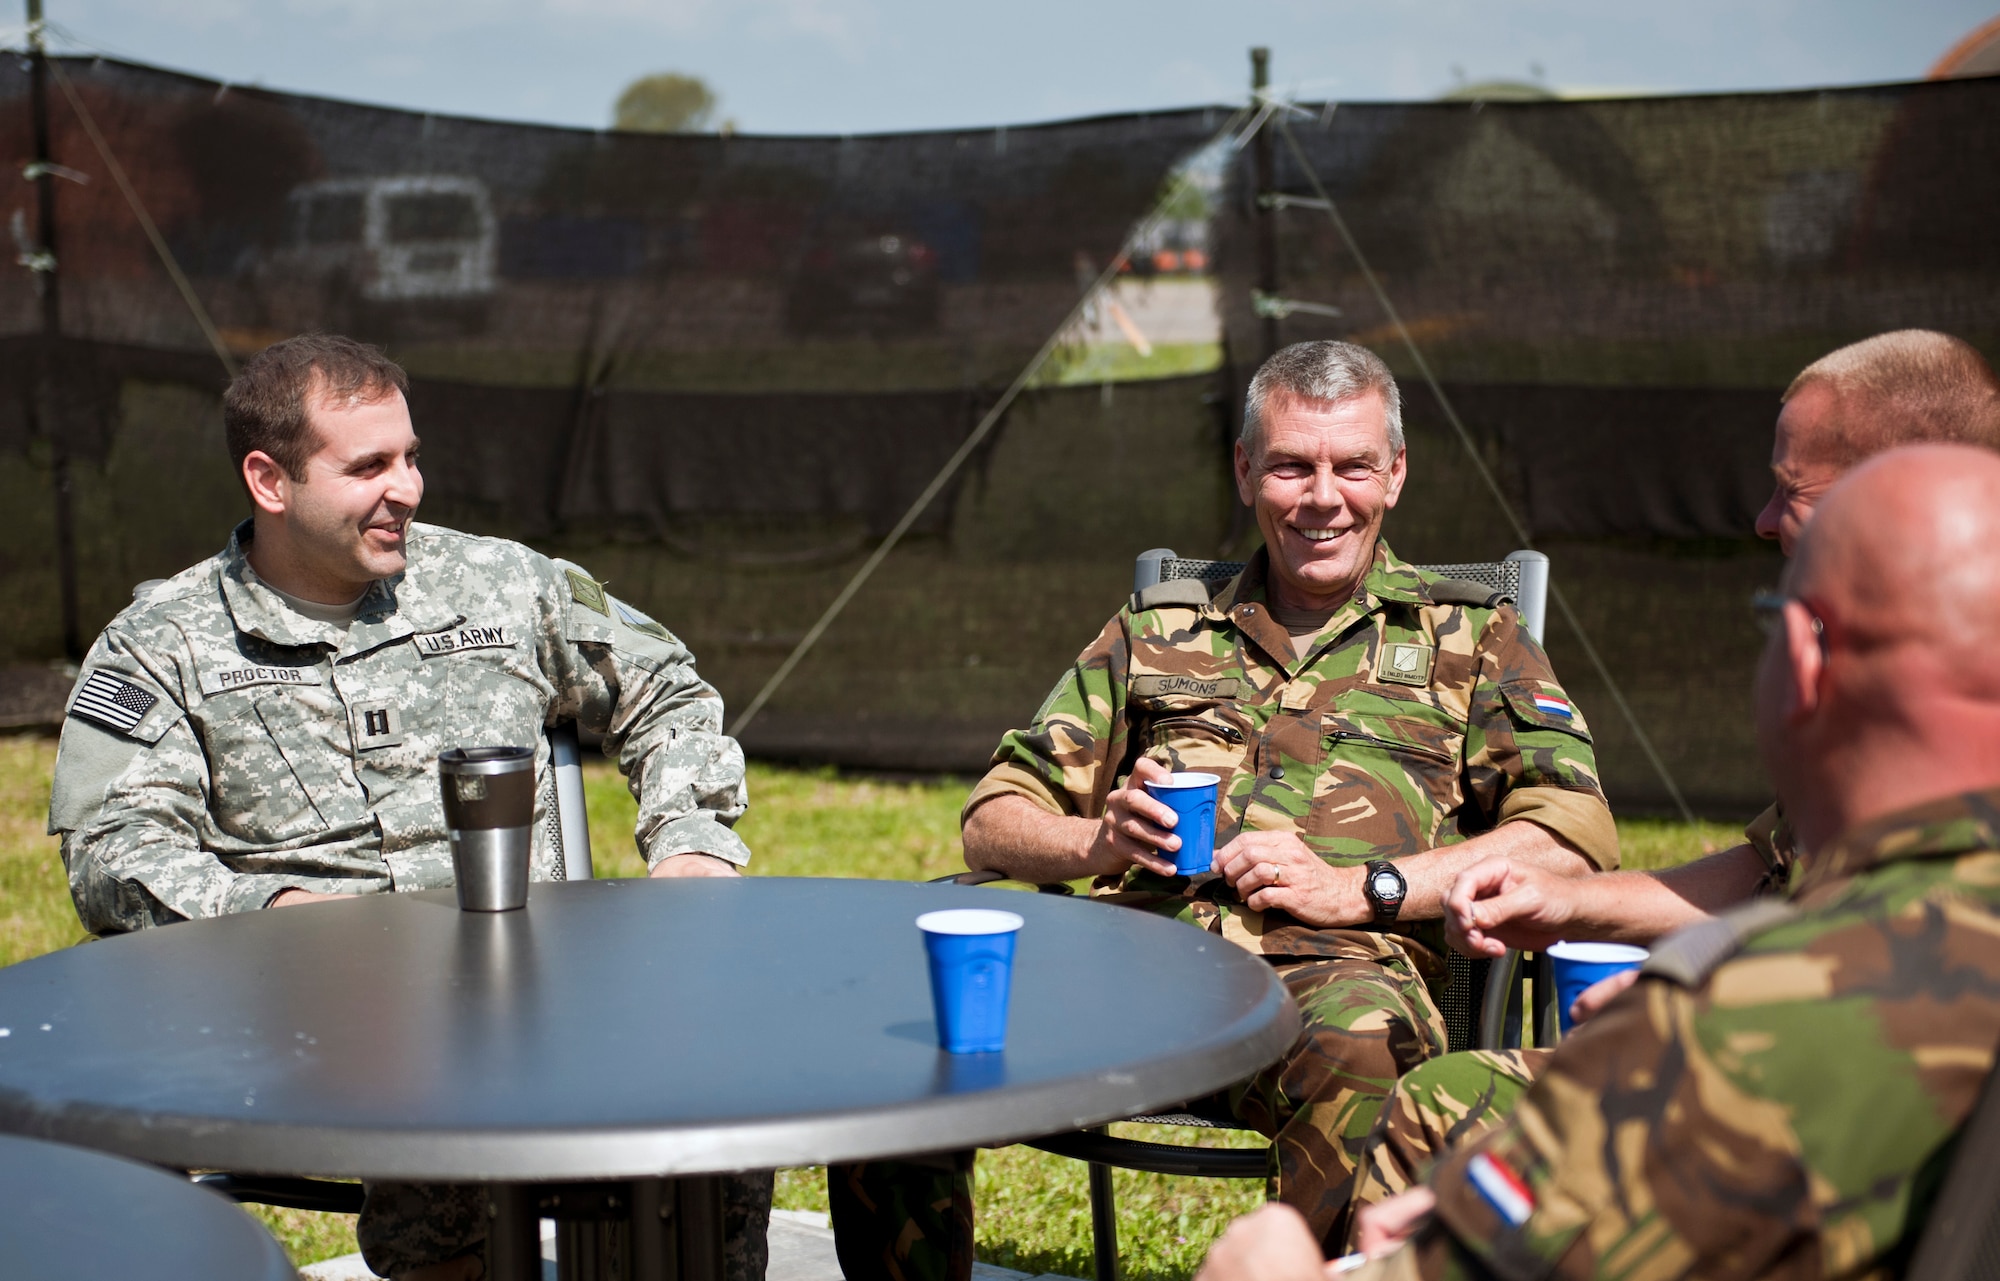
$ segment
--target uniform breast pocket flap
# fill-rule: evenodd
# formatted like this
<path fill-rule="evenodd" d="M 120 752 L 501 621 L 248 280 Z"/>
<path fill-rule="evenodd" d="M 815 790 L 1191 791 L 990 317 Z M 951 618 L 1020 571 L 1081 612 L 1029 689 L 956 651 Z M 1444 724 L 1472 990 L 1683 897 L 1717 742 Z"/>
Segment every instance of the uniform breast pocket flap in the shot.
<path fill-rule="evenodd" d="M 1249 744 L 1248 726 L 1236 709 L 1213 706 L 1164 709 L 1149 721 L 1146 732 L 1146 751 L 1162 758 L 1176 771 L 1231 770 L 1244 760 Z"/>
<path fill-rule="evenodd" d="M 256 777 L 246 780 L 261 795 L 262 824 L 271 827 L 270 837 L 281 840 L 359 821 L 367 814 L 367 799 L 354 775 L 349 717 L 339 710 L 306 707 L 297 698 L 267 694 L 255 703 L 255 720 L 268 746 L 248 757 L 245 773 L 254 770 Z M 239 718 L 246 738 L 254 732 L 247 718 Z"/>

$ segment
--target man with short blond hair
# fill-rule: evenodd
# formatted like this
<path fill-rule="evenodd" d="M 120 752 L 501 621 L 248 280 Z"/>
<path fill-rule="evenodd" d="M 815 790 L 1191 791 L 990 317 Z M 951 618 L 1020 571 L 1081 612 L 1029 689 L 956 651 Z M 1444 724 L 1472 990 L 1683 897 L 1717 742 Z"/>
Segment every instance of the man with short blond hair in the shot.
<path fill-rule="evenodd" d="M 1818 497 L 1858 462 L 1900 444 L 1961 443 L 2000 448 L 2000 379 L 1979 351 L 1956 337 L 1929 330 L 1898 330 L 1839 348 L 1802 369 L 1784 392 L 1773 453 L 1774 494 L 1756 520 L 1758 535 L 1779 541 L 1787 555 Z"/>

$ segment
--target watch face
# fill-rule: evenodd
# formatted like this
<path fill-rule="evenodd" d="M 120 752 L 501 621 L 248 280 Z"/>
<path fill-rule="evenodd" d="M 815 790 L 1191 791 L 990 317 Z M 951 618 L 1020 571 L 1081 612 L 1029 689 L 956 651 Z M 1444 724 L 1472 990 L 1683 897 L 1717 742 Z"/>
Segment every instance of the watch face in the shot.
<path fill-rule="evenodd" d="M 1393 901 L 1401 897 L 1402 890 L 1400 879 L 1395 873 L 1387 871 L 1379 871 L 1372 876 L 1371 884 L 1374 895 L 1379 899 L 1386 901 Z"/>

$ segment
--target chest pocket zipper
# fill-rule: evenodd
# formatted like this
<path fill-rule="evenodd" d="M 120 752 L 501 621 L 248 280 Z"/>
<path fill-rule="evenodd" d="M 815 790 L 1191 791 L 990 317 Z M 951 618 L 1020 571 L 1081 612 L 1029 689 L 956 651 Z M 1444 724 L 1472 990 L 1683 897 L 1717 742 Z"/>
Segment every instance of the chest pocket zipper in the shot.
<path fill-rule="evenodd" d="M 1232 726 L 1193 717 L 1175 717 L 1153 722 L 1149 735 L 1156 741 L 1165 732 L 1191 732 L 1214 737 L 1233 746 L 1242 746 L 1245 741 L 1243 734 Z"/>
<path fill-rule="evenodd" d="M 1454 759 L 1444 753 L 1407 743 L 1393 741 L 1352 731 L 1338 730 L 1328 736 L 1330 747 L 1336 747 L 1343 742 L 1372 747 L 1442 763 L 1449 763 Z"/>

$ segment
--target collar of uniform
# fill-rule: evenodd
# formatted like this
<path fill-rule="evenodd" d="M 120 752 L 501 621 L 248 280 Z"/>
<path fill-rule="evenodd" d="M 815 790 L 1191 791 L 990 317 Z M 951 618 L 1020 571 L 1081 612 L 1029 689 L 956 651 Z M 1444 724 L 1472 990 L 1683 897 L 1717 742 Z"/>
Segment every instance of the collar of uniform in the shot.
<path fill-rule="evenodd" d="M 430 564 L 427 554 L 431 550 L 430 527 L 411 522 L 407 536 L 408 559 L 404 573 L 373 582 L 347 635 L 340 656 L 364 652 L 410 635 L 447 629 L 464 620 L 464 615 L 440 594 L 426 589 L 425 584 L 435 580 L 436 567 Z"/>
<path fill-rule="evenodd" d="M 1289 633 L 1269 612 L 1267 597 L 1269 563 L 1268 550 L 1260 546 L 1251 556 L 1244 569 L 1212 602 L 1211 608 L 1226 618 L 1245 636 L 1262 649 L 1269 661 L 1290 675 L 1298 662 Z"/>
<path fill-rule="evenodd" d="M 1228 618 L 1290 675 L 1303 665 L 1289 632 L 1268 611 L 1269 549 L 1260 546 L 1251 556 L 1244 569 L 1216 598 L 1213 607 Z M 1429 599 L 1418 571 L 1395 555 L 1385 540 L 1378 537 L 1371 564 L 1357 595 L 1331 617 L 1320 636 L 1338 635 L 1381 607 L 1384 602 L 1425 603 Z"/>
<path fill-rule="evenodd" d="M 1806 855 L 1794 886 L 1795 895 L 1832 881 L 1849 878 L 1890 862 L 1954 856 L 1979 850 L 2000 850 L 2000 788 L 1948 796 L 1858 824 L 1840 835 L 1822 852 Z"/>
<path fill-rule="evenodd" d="M 224 554 L 221 577 L 223 597 L 237 630 L 277 645 L 293 647 L 324 644 L 344 653 L 360 652 L 415 632 L 436 630 L 453 625 L 460 616 L 411 585 L 407 573 L 372 583 L 359 606 L 355 620 L 347 629 L 305 618 L 289 608 L 271 587 L 261 581 L 248 561 L 247 546 L 253 536 L 251 520 L 237 525 Z M 413 525 L 411 542 L 414 555 L 417 531 Z"/>
<path fill-rule="evenodd" d="M 248 559 L 247 548 L 253 537 L 253 522 L 246 519 L 234 529 L 224 555 L 221 576 L 222 595 L 237 630 L 279 646 L 300 647 L 318 644 L 337 646 L 342 642 L 341 628 L 309 619 L 291 610 L 275 592 L 257 576 Z"/>

